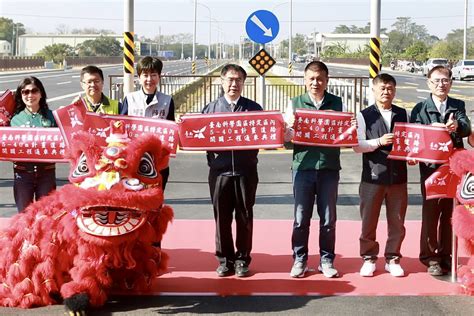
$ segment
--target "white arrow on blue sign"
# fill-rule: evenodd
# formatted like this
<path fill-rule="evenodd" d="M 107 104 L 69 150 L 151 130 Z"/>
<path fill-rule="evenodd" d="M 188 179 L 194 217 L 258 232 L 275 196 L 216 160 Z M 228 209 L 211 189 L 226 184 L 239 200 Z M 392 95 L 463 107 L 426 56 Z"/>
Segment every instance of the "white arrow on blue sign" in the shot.
<path fill-rule="evenodd" d="M 272 12 L 265 10 L 259 10 L 252 13 L 248 18 L 246 22 L 246 31 L 249 38 L 253 41 L 257 43 L 264 44 L 269 42 L 276 38 L 278 34 L 279 30 L 279 23 L 277 18 Z"/>

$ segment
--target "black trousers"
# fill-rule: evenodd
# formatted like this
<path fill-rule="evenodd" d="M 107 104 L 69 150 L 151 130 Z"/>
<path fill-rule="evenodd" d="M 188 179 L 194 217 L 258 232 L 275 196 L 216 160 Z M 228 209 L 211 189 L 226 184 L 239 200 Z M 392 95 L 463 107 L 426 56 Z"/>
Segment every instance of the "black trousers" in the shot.
<path fill-rule="evenodd" d="M 451 221 L 453 209 L 453 199 L 434 199 L 426 200 L 426 192 L 424 184 L 426 177 L 421 177 L 421 190 L 423 199 L 422 210 L 422 223 L 420 241 L 420 250 L 419 259 L 424 265 L 428 266 L 432 263 L 439 263 L 444 268 L 448 269 L 451 263 L 452 243 L 452 228 Z"/>
<path fill-rule="evenodd" d="M 256 171 L 243 175 L 227 175 L 211 170 L 208 179 L 216 226 L 215 242 L 216 246 L 216 256 L 220 264 L 232 267 L 236 260 L 243 260 L 247 265 L 251 262 L 251 257 L 253 226 L 253 209 L 258 181 L 258 175 Z M 232 232 L 232 223 L 235 211 L 236 231 L 235 252 Z"/>

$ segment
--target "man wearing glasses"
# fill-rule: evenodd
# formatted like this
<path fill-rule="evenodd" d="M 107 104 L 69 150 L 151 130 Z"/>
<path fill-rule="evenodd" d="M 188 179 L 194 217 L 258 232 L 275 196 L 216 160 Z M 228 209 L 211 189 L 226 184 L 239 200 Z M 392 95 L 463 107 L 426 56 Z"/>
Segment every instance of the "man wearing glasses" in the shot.
<path fill-rule="evenodd" d="M 451 239 L 452 231 L 451 220 L 453 208 L 453 199 L 426 199 L 425 180 L 439 168 L 439 164 L 420 163 L 420 181 L 423 200 L 422 209 L 422 224 L 420 240 L 420 251 L 419 258 L 422 263 L 428 267 L 428 273 L 433 276 L 439 276 L 447 273 L 451 268 L 451 254 L 452 250 Z M 448 96 L 452 83 L 452 73 L 450 69 L 440 65 L 431 69 L 428 74 L 428 86 L 431 92 L 430 96 L 424 101 L 417 104 L 412 111 L 410 121 L 412 123 L 445 127 L 450 134 L 455 148 L 463 148 L 463 137 L 469 136 L 471 131 L 470 122 L 466 114 L 464 101 L 452 98 Z"/>
<path fill-rule="evenodd" d="M 83 68 L 80 74 L 81 86 L 85 94 L 83 99 L 87 107 L 87 110 L 92 112 L 115 115 L 119 114 L 121 105 L 118 101 L 110 99 L 103 94 L 104 78 L 102 70 L 96 66 L 90 65 Z M 77 97 L 72 103 L 76 102 L 80 97 Z"/>
<path fill-rule="evenodd" d="M 240 277 L 248 276 L 251 257 L 253 226 L 253 209 L 258 181 L 257 164 L 258 150 L 233 150 L 229 151 L 207 152 L 207 158 L 210 169 L 208 179 L 211 199 L 213 206 L 216 229 L 215 241 L 216 247 L 216 255 L 219 265 L 216 271 L 219 277 L 229 276 L 234 274 Z M 225 95 L 206 105 L 202 112 L 204 114 L 228 112 L 262 111 L 262 107 L 254 101 L 241 96 L 247 74 L 241 66 L 233 64 L 226 64 L 221 71 L 221 83 Z M 236 223 L 236 251 L 234 247 L 232 232 L 232 224 L 234 210 Z"/>

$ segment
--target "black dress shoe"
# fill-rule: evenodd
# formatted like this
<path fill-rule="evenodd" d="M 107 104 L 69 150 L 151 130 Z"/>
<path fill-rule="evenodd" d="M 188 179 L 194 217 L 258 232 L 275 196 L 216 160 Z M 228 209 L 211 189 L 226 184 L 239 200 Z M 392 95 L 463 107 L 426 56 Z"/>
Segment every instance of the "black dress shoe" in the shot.
<path fill-rule="evenodd" d="M 235 274 L 239 277 L 245 277 L 249 275 L 249 268 L 247 264 L 243 261 L 236 261 L 235 266 Z"/>
<path fill-rule="evenodd" d="M 224 277 L 233 275 L 235 272 L 233 267 L 229 267 L 225 265 L 220 265 L 216 270 L 217 273 L 219 277 Z"/>

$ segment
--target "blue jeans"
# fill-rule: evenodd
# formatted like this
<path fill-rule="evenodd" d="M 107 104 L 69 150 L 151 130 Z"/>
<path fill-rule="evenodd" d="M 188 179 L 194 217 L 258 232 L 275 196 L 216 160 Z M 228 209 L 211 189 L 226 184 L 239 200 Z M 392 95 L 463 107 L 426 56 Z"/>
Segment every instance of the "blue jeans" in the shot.
<path fill-rule="evenodd" d="M 320 262 L 333 262 L 335 257 L 335 245 L 336 207 L 338 192 L 339 174 L 339 170 L 293 170 L 293 192 L 295 200 L 292 240 L 293 258 L 297 261 L 307 262 L 308 256 L 308 243 L 310 228 L 310 224 L 313 213 L 315 199 L 317 206 L 317 211 L 320 219 L 319 236 Z"/>
<path fill-rule="evenodd" d="M 42 197 L 47 195 L 52 191 L 56 189 L 56 178 L 55 169 L 50 169 L 48 170 L 41 170 L 33 172 L 14 170 L 14 196 L 18 211 L 21 212 L 31 203 L 38 200 Z"/>

